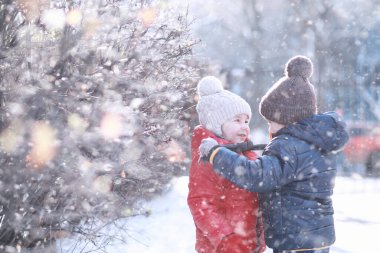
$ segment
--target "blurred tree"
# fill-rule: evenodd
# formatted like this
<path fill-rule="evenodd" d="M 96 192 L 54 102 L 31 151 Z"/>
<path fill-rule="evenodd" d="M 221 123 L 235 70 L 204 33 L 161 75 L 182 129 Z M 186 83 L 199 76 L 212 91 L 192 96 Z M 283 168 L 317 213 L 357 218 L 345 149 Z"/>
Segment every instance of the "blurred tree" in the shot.
<path fill-rule="evenodd" d="M 196 27 L 197 31 L 203 42 L 202 46 L 197 49 L 213 60 L 220 63 L 231 89 L 240 94 L 249 100 L 255 112 L 258 107 L 258 102 L 265 91 L 283 75 L 283 69 L 286 62 L 289 58 L 297 54 L 303 54 L 311 58 L 314 63 L 314 73 L 312 80 L 318 92 L 320 111 L 340 109 L 349 119 L 354 114 L 366 114 L 371 109 L 367 106 L 361 107 L 363 112 L 358 112 L 358 103 L 364 99 L 358 99 L 359 89 L 354 87 L 358 85 L 357 75 L 366 75 L 366 73 L 358 73 L 357 64 L 358 56 L 370 33 L 371 27 L 376 25 L 379 10 L 378 5 L 379 1 L 363 2 L 353 8 L 352 1 L 312 1 L 298 0 L 270 2 L 261 0 L 253 1 L 210 1 L 206 4 L 202 1 L 191 1 L 193 15 L 200 21 Z M 254 113 L 254 126 L 264 126 L 265 123 L 258 114 Z"/>
<path fill-rule="evenodd" d="M 267 81 L 271 71 L 265 63 L 265 55 L 269 48 L 265 48 L 266 42 L 264 38 L 266 32 L 263 28 L 262 4 L 258 0 L 253 1 L 213 1 L 205 5 L 201 2 L 197 4 L 192 2 L 192 11 L 196 19 L 200 16 L 201 22 L 195 23 L 195 29 L 204 42 L 197 47 L 198 52 L 208 57 L 214 62 L 218 63 L 221 67 L 221 71 L 220 75 L 226 76 L 226 80 L 227 88 L 245 97 L 254 108 L 257 108 L 257 99 L 264 94 L 265 88 L 263 84 Z M 253 109 L 253 116 L 256 124 L 260 118 L 257 110 Z"/>
<path fill-rule="evenodd" d="M 193 108 L 195 94 L 194 81 L 199 77 L 199 63 L 191 56 L 193 47 L 197 42 L 189 32 L 189 26 L 186 16 L 177 14 L 160 1 L 135 0 L 131 1 L 1 1 L 0 6 L 0 98 L 1 127 L 0 139 L 0 252 L 46 245 L 67 233 L 78 233 L 90 239 L 96 238 L 97 228 L 117 218 L 139 214 L 138 200 L 149 198 L 164 188 L 173 176 L 184 173 L 187 162 L 184 154 L 189 143 L 187 132 L 194 115 Z"/>

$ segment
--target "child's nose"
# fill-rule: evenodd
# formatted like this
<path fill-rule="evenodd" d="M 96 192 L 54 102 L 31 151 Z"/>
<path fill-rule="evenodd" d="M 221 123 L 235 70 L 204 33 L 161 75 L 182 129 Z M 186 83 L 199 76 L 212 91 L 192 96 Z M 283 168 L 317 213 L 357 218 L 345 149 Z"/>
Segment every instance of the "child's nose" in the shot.
<path fill-rule="evenodd" d="M 246 123 L 242 123 L 242 126 L 240 126 L 244 129 L 250 128 L 248 127 L 250 126 Z"/>

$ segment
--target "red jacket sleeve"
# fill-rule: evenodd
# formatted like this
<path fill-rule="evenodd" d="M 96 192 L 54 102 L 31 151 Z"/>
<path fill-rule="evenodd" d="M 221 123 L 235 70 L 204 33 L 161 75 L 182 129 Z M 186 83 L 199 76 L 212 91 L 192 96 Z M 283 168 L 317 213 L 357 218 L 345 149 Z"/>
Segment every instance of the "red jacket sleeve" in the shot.
<path fill-rule="evenodd" d="M 224 237 L 234 232 L 234 229 L 225 218 L 224 190 L 222 185 L 219 183 L 220 179 L 218 175 L 214 173 L 209 163 L 205 164 L 201 161 L 199 164 L 197 160 L 193 159 L 192 165 L 190 170 L 188 204 L 194 220 L 196 227 L 203 232 L 215 247 L 216 247 Z"/>
<path fill-rule="evenodd" d="M 258 199 L 254 194 L 238 188 L 214 172 L 211 165 L 202 161 L 198 163 L 199 157 L 199 146 L 203 138 L 210 137 L 216 139 L 220 144 L 224 144 L 225 140 L 220 139 L 204 129 L 196 127 L 194 131 L 192 139 L 192 161 L 189 176 L 189 192 L 187 200 L 197 231 L 197 238 L 198 248 L 204 245 L 206 250 L 215 250 L 219 252 L 227 251 L 232 253 L 231 250 L 238 246 L 233 252 L 250 252 L 255 250 L 257 242 L 251 238 L 257 238 L 255 231 L 257 221 L 256 216 L 253 212 L 258 210 L 253 206 L 258 205 Z M 251 150 L 243 154 L 250 159 L 254 159 L 256 155 Z M 207 245 L 211 246 L 213 249 L 207 248 Z M 242 247 L 247 249 L 242 251 Z"/>

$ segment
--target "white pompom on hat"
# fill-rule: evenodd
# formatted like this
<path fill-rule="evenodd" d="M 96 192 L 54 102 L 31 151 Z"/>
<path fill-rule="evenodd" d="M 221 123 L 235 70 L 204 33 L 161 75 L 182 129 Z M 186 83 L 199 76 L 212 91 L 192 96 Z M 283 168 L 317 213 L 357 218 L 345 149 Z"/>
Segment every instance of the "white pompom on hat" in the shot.
<path fill-rule="evenodd" d="M 210 131 L 219 136 L 222 136 L 222 125 L 227 121 L 240 114 L 247 114 L 250 120 L 252 115 L 250 106 L 243 98 L 231 92 L 224 89 L 220 80 L 213 76 L 206 76 L 200 80 L 197 87 L 199 99 L 196 109 L 197 110 L 200 124 Z"/>

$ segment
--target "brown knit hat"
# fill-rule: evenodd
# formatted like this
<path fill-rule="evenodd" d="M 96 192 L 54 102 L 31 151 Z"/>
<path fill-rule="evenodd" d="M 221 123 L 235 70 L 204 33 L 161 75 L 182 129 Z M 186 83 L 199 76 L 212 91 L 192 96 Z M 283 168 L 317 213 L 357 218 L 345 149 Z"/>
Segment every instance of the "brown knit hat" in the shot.
<path fill-rule="evenodd" d="M 313 66 L 311 60 L 304 56 L 295 56 L 288 61 L 285 67 L 285 76 L 276 82 L 261 99 L 259 110 L 261 115 L 266 119 L 280 124 L 287 125 L 301 120 L 316 113 L 317 113 L 317 105 L 316 96 L 313 85 L 307 80 L 311 77 L 313 70 Z"/>

